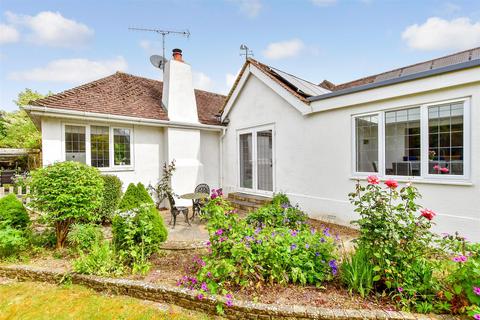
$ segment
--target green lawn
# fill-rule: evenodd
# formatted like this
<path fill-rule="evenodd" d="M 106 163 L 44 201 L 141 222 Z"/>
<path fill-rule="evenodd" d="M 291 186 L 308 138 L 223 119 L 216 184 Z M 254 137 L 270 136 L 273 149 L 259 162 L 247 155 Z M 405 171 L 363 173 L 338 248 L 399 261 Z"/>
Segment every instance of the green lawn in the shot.
<path fill-rule="evenodd" d="M 123 296 L 109 296 L 100 294 L 84 287 L 75 285 L 63 286 L 57 286 L 49 284 L 30 282 L 14 282 L 0 285 L 0 319 L 20 319 L 24 320 L 59 319 L 143 319 L 206 320 L 214 317 L 183 309 L 173 306 L 168 306 L 168 310 L 159 308 L 158 304 Z"/>

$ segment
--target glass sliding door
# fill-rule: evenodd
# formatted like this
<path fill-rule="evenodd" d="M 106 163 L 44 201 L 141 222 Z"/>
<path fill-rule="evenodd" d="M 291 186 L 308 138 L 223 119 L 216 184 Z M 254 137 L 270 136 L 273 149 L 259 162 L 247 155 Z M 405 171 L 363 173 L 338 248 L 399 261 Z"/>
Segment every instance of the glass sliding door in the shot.
<path fill-rule="evenodd" d="M 263 127 L 263 128 L 247 130 L 239 134 L 239 187 L 246 190 L 260 193 L 269 193 L 273 192 L 274 181 L 273 168 L 274 163 L 273 154 L 273 129 Z"/>
<path fill-rule="evenodd" d="M 272 130 L 266 130 L 262 131 L 258 131 L 257 134 L 257 188 L 260 190 L 269 191 L 273 191 L 273 157 L 272 153 L 273 149 L 272 138 Z"/>
<path fill-rule="evenodd" d="M 240 171 L 240 187 L 245 188 L 253 188 L 253 154 L 252 137 L 252 133 L 245 134 L 241 134 L 239 139 Z"/>

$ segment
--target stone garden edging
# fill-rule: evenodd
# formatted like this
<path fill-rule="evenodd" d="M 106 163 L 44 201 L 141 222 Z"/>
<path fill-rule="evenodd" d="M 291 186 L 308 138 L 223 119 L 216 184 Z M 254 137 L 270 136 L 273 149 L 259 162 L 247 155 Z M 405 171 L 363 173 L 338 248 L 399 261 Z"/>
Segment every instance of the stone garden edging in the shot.
<path fill-rule="evenodd" d="M 104 292 L 129 296 L 136 298 L 159 302 L 164 302 L 177 305 L 184 308 L 214 314 L 216 313 L 216 304 L 225 302 L 224 297 L 206 297 L 201 300 L 197 298 L 197 293 L 188 289 L 158 284 L 153 284 L 135 280 L 107 278 L 70 273 L 64 271 L 47 269 L 21 265 L 0 266 L 0 277 L 12 278 L 22 281 L 37 281 L 58 284 L 68 279 L 74 284 L 82 285 L 100 292 Z M 334 309 L 293 305 L 279 305 L 256 303 L 234 300 L 232 307 L 224 307 L 225 313 L 224 317 L 231 319 L 256 319 L 260 320 L 279 319 L 334 319 L 338 320 L 355 319 L 459 319 L 465 318 L 446 315 L 425 315 L 394 311 L 370 310 Z"/>

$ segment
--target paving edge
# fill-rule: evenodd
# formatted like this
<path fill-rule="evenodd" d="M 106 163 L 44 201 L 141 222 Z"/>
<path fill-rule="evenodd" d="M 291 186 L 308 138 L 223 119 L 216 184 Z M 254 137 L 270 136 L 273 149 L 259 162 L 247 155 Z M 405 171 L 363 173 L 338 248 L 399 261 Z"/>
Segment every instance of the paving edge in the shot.
<path fill-rule="evenodd" d="M 225 303 L 225 299 L 221 297 L 208 296 L 201 300 L 197 298 L 198 293 L 187 289 L 166 285 L 146 283 L 142 281 L 122 279 L 107 278 L 70 273 L 60 270 L 54 270 L 22 265 L 2 265 L 0 269 L 0 277 L 16 279 L 20 281 L 34 281 L 58 284 L 68 278 L 74 284 L 79 284 L 100 292 L 124 295 L 157 302 L 164 302 L 176 305 L 188 309 L 204 312 L 211 314 L 216 314 L 216 306 L 220 303 Z M 281 319 L 333 319 L 337 320 L 358 319 L 464 319 L 466 318 L 446 315 L 424 315 L 393 311 L 375 310 L 360 310 L 336 309 L 290 305 L 280 305 L 256 303 L 234 300 L 232 307 L 225 307 L 224 317 L 231 319 L 254 319 L 258 320 Z"/>

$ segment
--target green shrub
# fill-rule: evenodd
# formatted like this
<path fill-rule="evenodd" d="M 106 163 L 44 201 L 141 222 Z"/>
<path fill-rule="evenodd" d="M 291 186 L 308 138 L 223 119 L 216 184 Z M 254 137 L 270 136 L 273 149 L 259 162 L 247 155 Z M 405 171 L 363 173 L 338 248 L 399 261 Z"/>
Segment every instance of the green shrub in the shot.
<path fill-rule="evenodd" d="M 293 283 L 318 285 L 333 278 L 338 271 L 335 239 L 329 234 L 329 230 L 318 231 L 303 223 L 295 224 L 295 228 L 291 228 L 289 223 L 284 219 L 280 219 L 274 223 L 265 222 L 259 226 L 257 219 L 240 219 L 227 201 L 218 196 L 206 203 L 203 213 L 207 220 L 207 226 L 210 236 L 211 254 L 196 262 L 197 270 L 195 271 L 196 277 L 193 281 L 199 283 L 205 282 L 210 292 L 215 293 L 221 292 L 226 284 L 238 284 L 243 287 L 256 283 Z M 200 288 L 192 282 L 190 278 L 185 278 L 181 284 Z M 273 209 L 276 205 L 268 205 L 263 208 Z"/>
<path fill-rule="evenodd" d="M 7 226 L 0 229 L 0 256 L 1 258 L 13 256 L 17 255 L 26 249 L 28 245 L 28 241 L 23 231 Z"/>
<path fill-rule="evenodd" d="M 73 262 L 73 270 L 78 273 L 90 275 L 107 276 L 116 275 L 120 275 L 123 270 L 122 265 L 118 261 L 117 257 L 107 241 L 102 241 L 104 242 L 94 244 L 89 253 L 87 254 L 80 252 L 80 257 Z"/>
<path fill-rule="evenodd" d="M 148 268 L 148 259 L 151 254 L 158 251 L 161 243 L 167 239 L 167 232 L 162 218 L 156 209 L 153 203 L 148 204 L 143 204 L 136 208 L 120 212 L 114 216 L 112 223 L 113 241 L 115 248 L 121 259 L 124 263 L 131 267 L 134 273 L 139 272 L 145 273 Z"/>
<path fill-rule="evenodd" d="M 149 197 L 147 190 L 146 191 L 144 186 L 140 182 L 137 186 L 131 182 L 127 188 L 127 189 L 122 198 L 119 205 L 119 210 L 128 210 L 133 209 L 138 207 L 144 203 L 150 203 L 154 201 Z"/>
<path fill-rule="evenodd" d="M 364 297 L 370 294 L 374 287 L 374 283 L 373 279 L 375 275 L 373 270 L 373 266 L 367 253 L 363 249 L 358 249 L 353 253 L 344 255 L 344 258 L 341 265 L 341 277 L 342 281 L 348 288 L 351 293 L 355 291 Z"/>
<path fill-rule="evenodd" d="M 103 234 L 99 226 L 92 224 L 73 224 L 67 238 L 68 242 L 75 248 L 82 251 L 89 251 L 96 244 L 100 243 L 103 239 Z"/>
<path fill-rule="evenodd" d="M 30 219 L 28 214 L 22 203 L 17 198 L 14 194 L 10 194 L 0 199 L 0 228 L 3 226 L 9 226 L 13 228 L 20 229 L 25 229 L 30 223 Z"/>
<path fill-rule="evenodd" d="M 99 210 L 99 215 L 103 222 L 110 222 L 113 216 L 119 205 L 122 195 L 122 182 L 117 176 L 113 175 L 102 175 L 103 182 L 103 198 L 101 206 Z"/>
<path fill-rule="evenodd" d="M 29 233 L 29 241 L 32 247 L 51 248 L 55 247 L 56 243 L 56 237 L 55 230 L 52 228 L 48 228 L 40 232 L 37 232 L 33 231 Z"/>
<path fill-rule="evenodd" d="M 142 183 L 138 183 L 137 186 L 137 190 L 139 197 L 139 201 L 140 199 L 141 203 L 153 204 L 154 202 L 152 198 L 145 187 Z"/>
<path fill-rule="evenodd" d="M 42 213 L 46 222 L 55 226 L 57 242 L 56 247 L 63 248 L 71 224 L 77 221 L 86 222 L 98 220 L 98 211 L 102 202 L 103 181 L 98 170 L 98 169 L 76 162 L 67 161 L 53 164 L 47 167 L 36 170 L 32 172 L 31 188 L 31 206 Z"/>
<path fill-rule="evenodd" d="M 288 197 L 284 194 L 278 194 L 274 196 L 271 204 L 265 205 L 255 211 L 248 214 L 246 218 L 248 224 L 251 224 L 257 227 L 263 227 L 267 226 L 272 227 L 289 227 L 294 229 L 299 228 L 307 222 L 308 216 L 296 206 L 295 207 L 291 206 Z"/>

